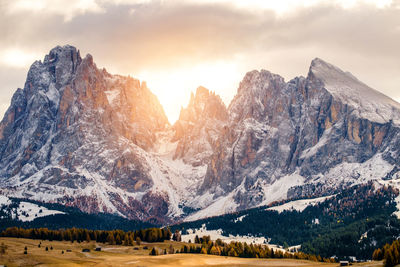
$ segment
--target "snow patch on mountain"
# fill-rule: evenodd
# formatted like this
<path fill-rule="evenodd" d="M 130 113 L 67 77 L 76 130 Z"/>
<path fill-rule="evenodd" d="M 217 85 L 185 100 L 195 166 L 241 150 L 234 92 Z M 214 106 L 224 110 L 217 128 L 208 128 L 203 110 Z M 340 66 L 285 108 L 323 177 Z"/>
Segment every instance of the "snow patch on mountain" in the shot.
<path fill-rule="evenodd" d="M 235 189 L 227 195 L 218 197 L 214 199 L 215 195 L 207 192 L 202 195 L 196 197 L 193 201 L 198 203 L 197 205 L 193 205 L 193 207 L 201 209 L 200 210 L 186 217 L 183 221 L 192 221 L 208 217 L 216 216 L 228 213 L 235 212 L 239 205 L 235 202 L 235 197 L 239 192 L 244 190 L 244 179 L 242 184 Z M 205 206 L 201 206 L 202 203 Z"/>
<path fill-rule="evenodd" d="M 287 191 L 292 187 L 302 185 L 304 184 L 305 178 L 297 173 L 296 172 L 289 175 L 287 175 L 281 178 L 276 180 L 271 184 L 263 184 L 264 200 L 257 206 L 262 206 L 267 205 L 275 201 L 282 200 L 287 198 Z"/>
<path fill-rule="evenodd" d="M 399 171 L 396 175 L 396 179 L 388 180 L 380 180 L 376 181 L 381 185 L 390 186 L 399 190 L 400 190 L 400 173 Z M 400 195 L 395 198 L 396 206 L 396 211 L 393 212 L 393 215 L 400 219 Z"/>
<path fill-rule="evenodd" d="M 20 202 L 18 209 L 16 211 L 15 215 L 18 220 L 26 222 L 27 221 L 32 221 L 37 218 L 51 215 L 60 214 L 64 214 L 66 213 L 60 211 L 54 210 L 50 210 L 44 207 L 28 202 Z"/>
<path fill-rule="evenodd" d="M 0 195 L 0 207 L 5 206 L 9 206 L 7 205 L 11 204 L 11 200 L 7 197 L 2 195 Z"/>
<path fill-rule="evenodd" d="M 322 197 L 310 199 L 304 199 L 292 201 L 286 203 L 281 205 L 268 208 L 266 209 L 269 210 L 274 210 L 279 212 L 280 213 L 284 211 L 291 211 L 295 210 L 301 212 L 306 208 L 309 206 L 313 206 L 322 202 L 334 196 L 335 195 L 331 195 L 331 196 Z"/>
<path fill-rule="evenodd" d="M 200 238 L 204 236 L 210 236 L 210 239 L 216 241 L 214 240 L 220 239 L 224 242 L 226 243 L 235 242 L 245 242 L 248 244 L 267 244 L 269 240 L 267 238 L 263 237 L 256 237 L 249 235 L 243 236 L 237 235 L 235 236 L 231 235 L 227 236 L 223 234 L 223 230 L 222 229 L 212 230 L 207 230 L 206 226 L 204 223 L 201 228 L 195 229 L 188 229 L 186 230 L 187 234 L 185 234 L 181 235 L 182 241 L 185 242 L 189 242 L 190 239 L 192 243 L 193 243 L 195 239 L 196 235 Z"/>
<path fill-rule="evenodd" d="M 247 217 L 248 214 L 247 214 L 240 216 L 235 219 L 234 218 L 234 223 L 241 222 L 242 222 L 245 217 Z"/>
<path fill-rule="evenodd" d="M 48 209 L 47 208 L 30 202 L 20 201 L 18 207 L 10 209 L 10 215 L 9 213 L 10 218 L 26 222 L 35 220 L 36 218 L 48 216 L 58 214 L 64 214 L 66 213 L 61 211 Z M 4 208 L 5 206 L 9 206 L 14 202 L 6 196 L 0 194 L 0 208 Z"/>
<path fill-rule="evenodd" d="M 109 104 L 113 104 L 115 100 L 119 97 L 120 93 L 120 91 L 118 90 L 113 90 L 111 91 L 105 91 L 106 96 L 109 103 Z"/>
<path fill-rule="evenodd" d="M 238 205 L 235 201 L 234 198 L 236 191 L 235 189 L 234 191 L 230 193 L 226 196 L 221 196 L 214 200 L 210 199 L 212 204 L 195 213 L 190 215 L 186 217 L 184 221 L 192 221 L 197 220 L 203 218 L 221 215 L 227 213 L 233 212 L 237 210 Z"/>
<path fill-rule="evenodd" d="M 376 180 L 386 176 L 393 168 L 393 165 L 384 160 L 381 153 L 376 153 L 373 157 L 366 161 L 362 163 L 356 163 L 344 162 L 332 168 L 326 173 L 322 173 L 315 175 L 312 182 L 319 182 L 332 187 L 339 185 L 341 183 L 345 183 L 353 185 L 358 184 L 365 183 L 372 180 Z"/>
<path fill-rule="evenodd" d="M 314 156 L 318 151 L 321 148 L 329 142 L 329 138 L 330 134 L 331 133 L 333 128 L 328 128 L 330 129 L 325 130 L 323 134 L 319 140 L 318 143 L 311 147 L 303 151 L 300 157 L 301 158 L 308 158 Z"/>

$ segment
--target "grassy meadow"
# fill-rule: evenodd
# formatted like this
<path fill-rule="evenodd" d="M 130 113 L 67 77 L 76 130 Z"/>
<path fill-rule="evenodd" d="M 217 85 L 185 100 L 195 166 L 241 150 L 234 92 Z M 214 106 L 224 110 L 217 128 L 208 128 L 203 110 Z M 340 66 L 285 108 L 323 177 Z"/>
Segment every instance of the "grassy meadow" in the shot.
<path fill-rule="evenodd" d="M 74 243 L 62 241 L 46 241 L 18 238 L 0 238 L 0 244 L 4 243 L 7 247 L 5 254 L 0 255 L 0 265 L 13 266 L 135 266 L 139 267 L 166 266 L 212 266 L 216 267 L 221 266 L 299 266 L 307 267 L 322 266 L 339 266 L 339 263 L 331 264 L 300 260 L 282 259 L 251 259 L 195 254 L 173 254 L 154 256 L 148 256 L 154 246 L 161 254 L 164 250 L 171 251 L 171 244 L 175 251 L 181 248 L 184 243 L 168 241 L 160 243 L 143 243 L 139 246 L 123 246 L 98 244 L 95 242 L 90 242 Z M 382 262 L 371 262 L 369 263 L 355 264 L 355 266 L 383 266 Z M 94 251 L 97 246 L 101 247 L 103 251 Z M 90 252 L 81 252 L 85 248 L 90 249 Z M 28 254 L 23 254 L 26 246 Z M 37 246 L 41 243 L 40 247 Z"/>

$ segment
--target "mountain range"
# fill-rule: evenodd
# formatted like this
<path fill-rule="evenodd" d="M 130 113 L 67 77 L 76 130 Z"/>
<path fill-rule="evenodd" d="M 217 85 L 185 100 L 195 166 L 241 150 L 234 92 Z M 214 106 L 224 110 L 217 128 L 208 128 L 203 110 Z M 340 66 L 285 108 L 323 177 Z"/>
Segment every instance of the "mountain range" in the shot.
<path fill-rule="evenodd" d="M 111 213 L 131 219 L 159 223 L 193 220 L 266 205 L 279 201 L 334 195 L 355 185 L 400 178 L 400 104 L 366 85 L 352 75 L 318 58 L 312 60 L 307 77 L 297 77 L 287 82 L 280 76 L 265 70 L 248 72 L 239 85 L 236 95 L 227 108 L 218 95 L 201 86 L 191 96 L 187 108 L 182 108 L 178 121 L 170 124 L 156 96 L 147 88 L 146 83 L 133 78 L 111 74 L 97 67 L 90 54 L 82 58 L 78 49 L 72 46 L 54 47 L 42 61 L 35 61 L 30 68 L 23 89 L 17 89 L 0 125 L 0 194 L 10 197 L 60 204 L 77 208 L 88 213 Z"/>

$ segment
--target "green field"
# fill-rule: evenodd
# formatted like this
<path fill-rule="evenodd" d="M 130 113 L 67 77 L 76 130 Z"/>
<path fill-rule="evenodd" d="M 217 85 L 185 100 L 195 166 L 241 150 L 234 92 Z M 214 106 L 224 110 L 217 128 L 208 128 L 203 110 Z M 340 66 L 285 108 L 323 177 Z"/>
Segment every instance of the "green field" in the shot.
<path fill-rule="evenodd" d="M 4 243 L 8 247 L 5 254 L 0 257 L 0 265 L 13 266 L 139 266 L 143 267 L 148 266 L 190 266 L 194 267 L 199 266 L 280 266 L 302 266 L 306 267 L 321 266 L 337 266 L 340 264 L 330 264 L 299 260 L 281 259 L 249 259 L 196 254 L 174 254 L 155 256 L 149 256 L 150 251 L 154 246 L 160 251 L 167 249 L 172 245 L 176 249 L 180 248 L 184 243 L 173 242 L 153 243 L 144 243 L 140 246 L 136 246 L 137 250 L 132 247 L 111 245 L 97 244 L 94 242 L 88 242 L 76 243 L 57 241 L 45 241 L 17 238 L 0 238 L 0 243 Z M 355 266 L 383 266 L 381 262 L 369 262 L 371 263 L 357 264 Z M 93 251 L 97 245 L 102 247 L 102 251 Z M 89 248 L 91 252 L 81 252 L 85 248 Z M 25 245 L 27 248 L 27 254 L 24 254 Z M 41 241 L 41 248 L 37 247 Z M 149 249 L 143 249 L 146 245 Z M 71 253 L 66 251 L 71 249 Z"/>

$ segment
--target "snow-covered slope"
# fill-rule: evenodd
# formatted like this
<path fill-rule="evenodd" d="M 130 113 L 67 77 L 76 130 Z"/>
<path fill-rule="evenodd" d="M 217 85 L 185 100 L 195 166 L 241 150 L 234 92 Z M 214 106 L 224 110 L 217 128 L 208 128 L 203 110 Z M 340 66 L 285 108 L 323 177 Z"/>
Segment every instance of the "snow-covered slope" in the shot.
<path fill-rule="evenodd" d="M 271 207 L 266 210 L 274 210 L 279 212 L 280 213 L 283 211 L 290 211 L 295 210 L 301 212 L 306 208 L 309 206 L 311 206 L 315 205 L 324 201 L 328 198 L 332 197 L 333 196 L 329 196 L 325 197 L 322 197 L 310 199 L 304 199 L 292 201 L 286 203 L 281 205 Z"/>
<path fill-rule="evenodd" d="M 323 82 L 325 88 L 336 98 L 340 101 L 349 105 L 354 111 L 355 115 L 366 119 L 372 121 L 380 123 L 385 123 L 391 120 L 396 124 L 400 124 L 400 104 L 387 96 L 371 88 L 360 81 L 349 72 L 345 72 L 334 66 L 318 58 L 312 60 L 310 72 Z"/>
<path fill-rule="evenodd" d="M 245 242 L 248 244 L 268 244 L 268 240 L 264 237 L 256 237 L 249 235 L 245 236 L 241 236 L 237 235 L 236 236 L 230 235 L 224 235 L 222 229 L 214 230 L 207 230 L 206 226 L 204 223 L 201 228 L 195 229 L 186 229 L 187 233 L 181 236 L 183 242 L 190 242 L 188 241 L 194 242 L 196 236 L 201 237 L 206 236 L 210 236 L 210 239 L 214 241 L 218 239 L 226 243 L 235 242 Z M 276 246 L 270 245 L 271 247 L 276 248 Z"/>
<path fill-rule="evenodd" d="M 8 197 L 4 196 L 0 196 L 0 209 L 7 211 L 8 218 L 18 220 L 25 222 L 33 221 L 37 218 L 51 215 L 60 214 L 65 214 L 64 212 L 56 210 L 47 209 L 47 208 L 30 202 L 22 201 L 19 202 L 18 206 L 10 208 L 13 202 Z"/>

